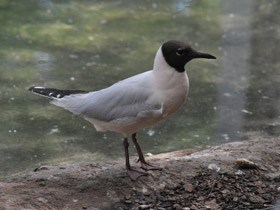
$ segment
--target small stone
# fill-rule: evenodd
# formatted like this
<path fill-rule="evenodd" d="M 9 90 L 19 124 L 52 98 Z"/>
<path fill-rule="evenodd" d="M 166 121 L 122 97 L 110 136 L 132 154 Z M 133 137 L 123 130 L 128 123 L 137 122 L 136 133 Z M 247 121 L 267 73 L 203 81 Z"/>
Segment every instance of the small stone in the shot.
<path fill-rule="evenodd" d="M 196 200 L 201 201 L 205 199 L 203 198 L 205 197 L 201 196 Z"/>
<path fill-rule="evenodd" d="M 146 204 L 138 206 L 141 208 L 139 209 L 145 209 L 150 208 L 150 205 L 147 205 Z"/>
<path fill-rule="evenodd" d="M 222 191 L 221 190 L 222 194 L 229 194 L 230 192 L 230 191 L 226 189 Z"/>
<path fill-rule="evenodd" d="M 38 201 L 39 201 L 43 203 L 47 203 L 49 201 L 47 199 L 40 197 L 39 196 Z"/>
<path fill-rule="evenodd" d="M 216 199 L 211 199 L 213 200 L 207 201 L 205 203 L 206 208 L 211 209 L 219 209 L 219 205 L 216 203 Z"/>
<path fill-rule="evenodd" d="M 147 191 L 143 193 L 146 197 L 147 196 L 151 195 L 151 191 Z"/>
<path fill-rule="evenodd" d="M 239 201 L 238 200 L 238 197 L 234 197 L 233 200 L 235 202 Z"/>
<path fill-rule="evenodd" d="M 192 209 L 190 210 L 197 210 L 198 208 L 194 205 L 193 204 L 190 208 Z"/>
<path fill-rule="evenodd" d="M 218 189 L 222 188 L 222 184 L 220 182 L 217 184 L 217 188 L 220 188 Z"/>
<path fill-rule="evenodd" d="M 188 207 L 183 207 L 183 209 L 181 210 L 190 210 L 190 208 Z"/>
<path fill-rule="evenodd" d="M 185 185 L 183 186 L 185 191 L 190 192 L 194 191 L 193 190 L 193 188 L 192 184 L 188 183 L 185 183 L 187 184 L 183 184 Z"/>
<path fill-rule="evenodd" d="M 125 194 L 125 199 L 128 200 L 131 198 L 131 194 L 127 194 L 126 196 Z"/>
<path fill-rule="evenodd" d="M 179 204 L 175 204 L 174 203 L 173 208 L 177 210 L 181 210 L 182 208 Z"/>
<path fill-rule="evenodd" d="M 126 205 L 127 204 L 131 204 L 133 202 L 130 200 L 125 200 Z"/>

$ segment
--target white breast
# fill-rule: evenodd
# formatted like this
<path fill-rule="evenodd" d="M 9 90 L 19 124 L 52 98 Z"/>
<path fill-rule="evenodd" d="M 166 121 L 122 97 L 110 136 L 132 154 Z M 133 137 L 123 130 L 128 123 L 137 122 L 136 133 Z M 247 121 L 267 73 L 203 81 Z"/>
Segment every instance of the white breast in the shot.
<path fill-rule="evenodd" d="M 153 81 L 153 85 L 155 89 L 156 96 L 163 104 L 163 112 L 164 118 L 171 114 L 175 112 L 182 106 L 186 99 L 188 94 L 189 86 L 189 80 L 186 72 L 178 72 L 173 68 L 168 65 L 165 61 L 160 48 L 157 53 L 154 65 L 153 75 L 154 77 Z"/>

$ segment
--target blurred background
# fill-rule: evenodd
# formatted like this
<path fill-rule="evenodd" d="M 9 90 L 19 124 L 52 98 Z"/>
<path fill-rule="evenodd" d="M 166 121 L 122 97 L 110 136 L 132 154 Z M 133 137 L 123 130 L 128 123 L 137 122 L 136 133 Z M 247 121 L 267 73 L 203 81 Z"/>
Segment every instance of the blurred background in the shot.
<path fill-rule="evenodd" d="M 152 69 L 155 54 L 162 43 L 171 39 L 182 40 L 192 45 L 195 49 L 215 55 L 218 60 L 193 60 L 186 67 L 190 80 L 190 92 L 186 104 L 175 114 L 155 127 L 142 130 L 138 134 L 140 144 L 144 152 L 153 154 L 184 149 L 209 146 L 229 142 L 280 136 L 280 27 L 280 1 L 252 0 L 152 0 L 132 1 L 128 0 L 112 1 L 85 0 L 81 1 L 59 0 L 0 0 L 0 170 L 0 179 L 5 179 L 14 174 L 31 170 L 42 164 L 54 164 L 62 162 L 101 161 L 118 158 L 124 155 L 121 135 L 113 132 L 97 133 L 93 126 L 82 118 L 49 103 L 49 99 L 37 96 L 26 90 L 32 85 L 71 89 L 99 90 L 127 77 Z M 136 154 L 135 148 L 130 147 L 131 154 Z"/>

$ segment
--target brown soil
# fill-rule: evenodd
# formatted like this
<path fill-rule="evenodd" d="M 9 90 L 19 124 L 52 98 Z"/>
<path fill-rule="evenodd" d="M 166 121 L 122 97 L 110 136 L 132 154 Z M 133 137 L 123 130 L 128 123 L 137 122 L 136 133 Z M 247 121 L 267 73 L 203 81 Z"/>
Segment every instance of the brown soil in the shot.
<path fill-rule="evenodd" d="M 280 138 L 275 138 L 231 143 L 206 149 L 198 152 L 180 151 L 152 156 L 147 159 L 152 162 L 159 164 L 164 168 L 160 171 L 149 171 L 149 176 L 141 177 L 136 181 L 132 181 L 127 177 L 122 158 L 116 161 L 100 163 L 84 163 L 64 164 L 52 166 L 43 166 L 32 172 L 12 178 L 5 182 L 0 182 L 0 209 L 123 209 L 194 209 L 205 210 L 212 209 L 216 210 L 233 209 L 263 209 L 280 210 Z M 241 168 L 235 164 L 235 159 L 245 158 L 256 163 L 257 167 L 251 169 Z"/>

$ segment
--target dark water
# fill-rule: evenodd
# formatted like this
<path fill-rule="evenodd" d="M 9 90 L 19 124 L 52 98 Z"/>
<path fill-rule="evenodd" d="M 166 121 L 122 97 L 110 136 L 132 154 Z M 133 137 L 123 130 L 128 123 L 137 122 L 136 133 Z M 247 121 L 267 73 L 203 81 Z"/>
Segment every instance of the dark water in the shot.
<path fill-rule="evenodd" d="M 280 1 L 226 0 L 149 1 L 145 0 L 135 2 L 127 0 L 115 1 L 103 1 L 29 0 L 14 1 L 0 0 L 0 106 L 1 110 L 0 121 L 0 180 L 13 174 L 33 169 L 41 164 L 78 161 L 99 161 L 123 157 L 122 136 L 113 132 L 97 133 L 91 124 L 81 118 L 50 104 L 48 99 L 31 94 L 26 88 L 35 85 L 71 89 L 97 90 L 108 86 L 122 79 L 151 69 L 156 51 L 163 42 L 172 39 L 182 40 L 190 43 L 194 48 L 218 56 L 218 61 L 196 60 L 187 65 L 187 70 L 190 80 L 190 92 L 188 100 L 181 110 L 164 122 L 153 128 L 139 132 L 139 139 L 144 152 L 156 153 L 217 144 L 233 141 L 280 136 L 280 27 Z"/>

